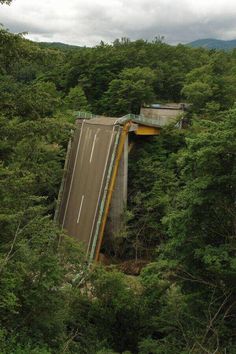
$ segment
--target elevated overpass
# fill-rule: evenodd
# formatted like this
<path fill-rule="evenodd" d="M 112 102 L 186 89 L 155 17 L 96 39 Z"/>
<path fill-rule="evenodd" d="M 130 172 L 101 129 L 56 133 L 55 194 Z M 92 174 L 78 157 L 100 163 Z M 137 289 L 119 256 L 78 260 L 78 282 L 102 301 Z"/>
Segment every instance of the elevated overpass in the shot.
<path fill-rule="evenodd" d="M 131 131 L 138 135 L 156 135 L 160 134 L 161 129 L 166 123 L 166 119 L 164 124 L 161 119 L 153 119 L 147 118 L 142 115 L 139 116 L 130 114 L 120 118 L 113 118 L 100 116 L 96 116 L 86 112 L 77 112 L 77 123 L 73 138 L 69 144 L 65 166 L 65 172 L 58 199 L 58 206 L 55 217 L 61 226 L 68 234 L 84 244 L 86 251 L 87 258 L 90 262 L 98 259 L 100 250 L 102 244 L 104 232 L 109 215 L 109 229 L 114 233 L 119 231 L 121 216 L 127 200 L 128 165 L 128 136 Z"/>

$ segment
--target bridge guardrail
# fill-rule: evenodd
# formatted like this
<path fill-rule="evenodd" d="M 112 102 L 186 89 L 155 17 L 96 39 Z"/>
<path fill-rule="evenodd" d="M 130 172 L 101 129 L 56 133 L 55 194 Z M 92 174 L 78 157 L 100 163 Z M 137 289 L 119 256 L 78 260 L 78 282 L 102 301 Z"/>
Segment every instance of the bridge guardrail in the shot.
<path fill-rule="evenodd" d="M 168 121 L 167 117 L 158 117 L 154 119 L 145 117 L 146 116 L 140 115 L 136 115 L 131 113 L 119 118 L 118 118 L 117 122 L 121 124 L 123 124 L 130 120 L 131 120 L 135 123 L 139 123 L 144 125 L 156 127 L 162 127 L 170 123 L 170 120 Z M 97 115 L 95 115 L 89 112 L 81 111 L 74 112 L 77 119 L 90 119 L 100 117 Z"/>
<path fill-rule="evenodd" d="M 134 122 L 146 125 L 154 126 L 159 127 L 165 125 L 166 123 L 159 117 L 155 119 L 150 119 L 142 115 L 128 114 L 122 117 L 118 120 L 122 122 L 130 119 L 131 120 Z"/>
<path fill-rule="evenodd" d="M 73 114 L 75 114 L 76 118 L 80 119 L 78 118 L 90 119 L 95 118 L 98 116 L 96 115 L 95 115 L 89 112 L 83 111 L 77 111 Z"/>

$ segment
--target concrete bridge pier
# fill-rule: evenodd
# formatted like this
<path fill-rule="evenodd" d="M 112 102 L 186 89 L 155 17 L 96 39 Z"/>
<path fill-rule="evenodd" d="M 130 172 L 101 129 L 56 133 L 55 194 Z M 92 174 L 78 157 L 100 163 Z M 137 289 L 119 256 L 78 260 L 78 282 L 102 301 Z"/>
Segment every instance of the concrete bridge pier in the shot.
<path fill-rule="evenodd" d="M 114 191 L 113 191 L 111 203 L 107 222 L 106 226 L 105 233 L 108 237 L 116 237 L 120 233 L 123 223 L 123 214 L 125 209 L 127 205 L 127 200 L 128 178 L 128 135 L 127 135 L 121 159 L 119 165 Z"/>

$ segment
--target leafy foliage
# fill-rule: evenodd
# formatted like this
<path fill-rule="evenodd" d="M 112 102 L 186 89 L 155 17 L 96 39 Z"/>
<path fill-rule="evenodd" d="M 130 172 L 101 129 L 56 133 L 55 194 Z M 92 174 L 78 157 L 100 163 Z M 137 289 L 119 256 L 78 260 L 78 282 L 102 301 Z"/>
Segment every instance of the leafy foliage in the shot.
<path fill-rule="evenodd" d="M 103 43 L 93 48 L 76 48 L 64 50 L 36 44 L 24 39 L 22 35 L 14 35 L 1 27 L 0 32 L 0 207 L 1 236 L 0 241 L 0 350 L 2 354 L 55 353 L 105 354 L 110 353 L 166 353 L 170 354 L 235 353 L 235 294 L 236 267 L 235 258 L 235 188 L 236 184 L 235 155 L 236 148 L 235 72 L 235 52 L 227 53 L 188 48 L 181 45 L 171 47 L 158 38 L 151 43 L 143 40 L 131 41 L 126 38 L 116 41 L 111 45 Z M 114 253 L 126 259 L 144 259 L 149 262 L 139 277 L 128 277 L 111 267 L 108 272 L 103 266 L 88 269 L 81 246 L 65 235 L 52 219 L 55 209 L 57 195 L 62 175 L 66 149 L 73 125 L 73 111 L 86 110 L 113 116 L 139 112 L 141 104 L 156 101 L 182 101 L 185 97 L 192 105 L 192 111 L 187 113 L 192 123 L 188 130 L 179 130 L 174 127 L 163 129 L 160 136 L 143 140 L 133 137 L 134 147 L 130 155 L 129 203 L 127 213 L 127 222 L 121 242 L 114 246 Z"/>
<path fill-rule="evenodd" d="M 155 97 L 153 89 L 153 83 L 155 79 L 155 75 L 153 71 L 149 68 L 142 68 L 138 67 L 136 68 L 128 69 L 124 69 L 120 74 L 118 79 L 115 79 L 110 82 L 109 87 L 102 98 L 102 105 L 104 104 L 105 111 L 109 113 L 108 114 L 120 116 L 128 112 L 132 112 L 138 114 L 142 105 L 145 103 L 151 103 Z"/>
<path fill-rule="evenodd" d="M 3 4 L 8 4 L 8 5 L 13 1 L 11 0 L 0 0 L 0 3 Z"/>
<path fill-rule="evenodd" d="M 134 196 L 131 205 L 135 210 L 136 219 L 131 222 L 131 234 L 129 238 L 136 238 L 137 229 L 132 224 L 142 228 L 141 235 L 150 235 L 152 242 L 159 246 L 155 257 L 156 261 L 144 270 L 142 276 L 145 289 L 144 296 L 149 308 L 151 326 L 148 338 L 141 342 L 141 353 L 150 350 L 154 353 L 164 352 L 175 353 L 177 348 L 180 353 L 194 352 L 199 353 L 226 350 L 233 353 L 235 348 L 235 338 L 231 335 L 235 329 L 235 255 L 235 191 L 235 165 L 236 112 L 234 109 L 220 114 L 217 122 L 208 121 L 196 122 L 185 138 L 185 144 L 175 141 L 175 150 L 170 146 L 164 160 L 160 152 L 166 151 L 159 147 L 166 138 L 164 133 L 157 145 L 155 158 L 150 161 L 149 154 L 141 155 L 140 165 L 135 166 L 135 191 L 139 190 L 138 195 L 141 201 Z M 149 238 L 145 236 L 141 241 L 139 256 L 145 255 L 144 249 L 149 249 Z M 150 151 L 149 142 L 144 152 Z M 163 183 L 162 173 L 168 182 Z M 152 172 L 147 174 L 146 167 Z"/>

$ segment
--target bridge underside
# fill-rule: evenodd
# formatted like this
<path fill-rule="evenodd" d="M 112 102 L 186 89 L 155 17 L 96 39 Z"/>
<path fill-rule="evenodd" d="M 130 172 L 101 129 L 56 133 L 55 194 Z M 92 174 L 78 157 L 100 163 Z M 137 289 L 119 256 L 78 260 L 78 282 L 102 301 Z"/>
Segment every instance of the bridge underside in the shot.
<path fill-rule="evenodd" d="M 159 135 L 160 133 L 160 128 L 148 126 L 143 125 L 139 124 L 137 130 L 135 132 L 136 135 L 150 136 Z"/>

